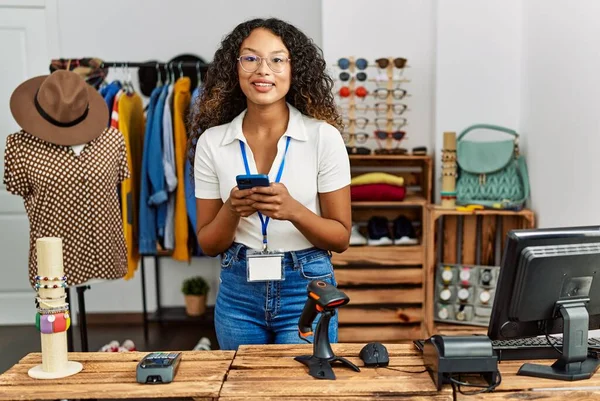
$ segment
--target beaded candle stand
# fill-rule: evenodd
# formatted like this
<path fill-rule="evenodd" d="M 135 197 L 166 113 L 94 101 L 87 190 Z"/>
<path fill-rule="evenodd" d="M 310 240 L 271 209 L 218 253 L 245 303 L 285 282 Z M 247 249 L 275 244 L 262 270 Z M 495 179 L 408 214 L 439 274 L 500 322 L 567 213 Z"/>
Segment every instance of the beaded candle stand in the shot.
<path fill-rule="evenodd" d="M 68 305 L 65 301 L 66 297 L 65 290 L 68 281 L 64 274 L 62 250 L 62 239 L 49 237 L 37 239 L 36 244 L 38 274 L 35 287 L 38 292 L 37 301 L 38 306 L 36 318 L 36 325 L 40 332 L 41 342 L 42 364 L 32 368 L 27 372 L 30 377 L 38 379 L 55 379 L 70 376 L 80 372 L 83 368 L 81 363 L 68 360 L 66 334 L 71 322 Z"/>
<path fill-rule="evenodd" d="M 456 204 L 456 183 L 457 171 L 456 148 L 456 132 L 444 132 L 442 154 L 442 169 L 441 204 L 442 208 L 450 209 L 454 209 Z"/>

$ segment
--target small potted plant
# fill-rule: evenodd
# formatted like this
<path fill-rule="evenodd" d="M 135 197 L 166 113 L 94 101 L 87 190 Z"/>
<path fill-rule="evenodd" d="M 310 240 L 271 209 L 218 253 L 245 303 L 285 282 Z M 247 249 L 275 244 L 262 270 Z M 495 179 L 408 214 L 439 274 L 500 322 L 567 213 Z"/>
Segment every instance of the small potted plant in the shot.
<path fill-rule="evenodd" d="M 206 296 L 210 287 L 204 278 L 199 276 L 192 277 L 185 280 L 182 285 L 182 292 L 184 295 L 186 307 L 186 314 L 190 316 L 201 316 L 206 311 Z"/>

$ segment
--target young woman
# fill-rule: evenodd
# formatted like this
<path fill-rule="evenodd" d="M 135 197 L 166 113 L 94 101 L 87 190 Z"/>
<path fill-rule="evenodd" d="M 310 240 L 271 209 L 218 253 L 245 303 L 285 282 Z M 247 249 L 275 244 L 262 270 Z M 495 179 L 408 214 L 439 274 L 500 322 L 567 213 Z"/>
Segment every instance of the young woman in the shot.
<path fill-rule="evenodd" d="M 307 283 L 316 278 L 336 285 L 330 258 L 332 252 L 342 252 L 348 248 L 351 226 L 349 159 L 340 133 L 341 119 L 336 109 L 331 89 L 333 85 L 319 48 L 304 34 L 292 25 L 277 19 L 255 19 L 240 24 L 224 39 L 209 69 L 203 92 L 194 111 L 191 143 L 196 142 L 193 158 L 197 207 L 198 242 L 204 254 L 214 256 L 222 254 L 220 286 L 215 309 L 215 325 L 220 348 L 235 350 L 241 344 L 294 343 L 301 342 L 298 333 L 298 321 L 307 298 Z M 236 176 L 243 174 L 265 174 L 269 176 L 270 186 L 238 189 Z M 330 341 L 337 342 L 337 318 L 332 318 L 330 326 Z"/>

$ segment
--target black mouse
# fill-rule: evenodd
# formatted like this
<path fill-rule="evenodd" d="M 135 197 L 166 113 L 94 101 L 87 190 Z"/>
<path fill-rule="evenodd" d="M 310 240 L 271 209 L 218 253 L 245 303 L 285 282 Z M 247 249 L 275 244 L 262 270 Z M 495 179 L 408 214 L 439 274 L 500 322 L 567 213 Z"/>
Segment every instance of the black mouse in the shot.
<path fill-rule="evenodd" d="M 389 362 L 389 355 L 387 350 L 385 346 L 378 342 L 370 342 L 363 347 L 359 355 L 364 364 L 365 367 L 383 367 L 388 366 Z"/>

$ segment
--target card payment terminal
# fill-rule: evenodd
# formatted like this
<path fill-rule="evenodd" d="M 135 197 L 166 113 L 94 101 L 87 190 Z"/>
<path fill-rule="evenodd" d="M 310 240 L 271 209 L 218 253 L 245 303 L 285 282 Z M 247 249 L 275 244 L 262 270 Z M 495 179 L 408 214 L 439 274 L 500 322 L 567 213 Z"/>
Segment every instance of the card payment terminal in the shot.
<path fill-rule="evenodd" d="M 181 358 L 181 353 L 156 352 L 146 355 L 138 364 L 136 370 L 136 379 L 138 383 L 147 384 L 151 384 L 168 383 L 172 382 L 177 372 Z"/>

